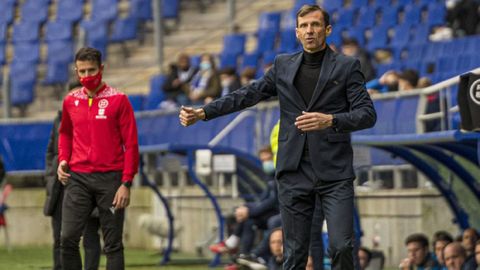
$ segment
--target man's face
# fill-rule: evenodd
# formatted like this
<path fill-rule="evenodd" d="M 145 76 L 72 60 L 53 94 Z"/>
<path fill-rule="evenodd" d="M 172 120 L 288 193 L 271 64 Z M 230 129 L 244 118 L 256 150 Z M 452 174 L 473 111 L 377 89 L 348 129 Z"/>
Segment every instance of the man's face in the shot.
<path fill-rule="evenodd" d="M 475 258 L 477 265 L 480 265 L 480 244 L 477 244 L 475 247 Z"/>
<path fill-rule="evenodd" d="M 75 63 L 77 76 L 80 78 L 96 75 L 101 69 L 97 62 L 91 61 L 83 61 L 77 60 Z"/>
<path fill-rule="evenodd" d="M 190 63 L 189 58 L 186 56 L 181 56 L 180 58 L 179 56 L 178 62 L 178 66 L 180 69 L 185 71 L 189 69 Z"/>
<path fill-rule="evenodd" d="M 368 267 L 369 260 L 368 255 L 365 251 L 361 250 L 358 251 L 358 256 L 360 267 L 360 269 L 366 269 L 367 265 Z"/>
<path fill-rule="evenodd" d="M 331 30 L 331 25 L 326 26 L 325 24 L 323 15 L 321 11 L 315 11 L 307 14 L 302 17 L 298 17 L 298 24 L 296 28 L 296 35 L 297 39 L 299 39 L 303 46 L 304 50 L 311 53 L 319 51 L 325 48 L 326 44 L 325 42 L 326 36 L 330 34 Z"/>
<path fill-rule="evenodd" d="M 449 242 L 443 241 L 437 241 L 435 242 L 434 251 L 438 261 L 441 265 L 444 265 L 445 263 L 443 255 L 443 250 L 448 243 Z"/>
<path fill-rule="evenodd" d="M 270 236 L 269 242 L 270 248 L 270 250 L 273 256 L 278 257 L 282 257 L 283 255 L 283 234 L 282 230 L 275 230 Z"/>
<path fill-rule="evenodd" d="M 463 246 L 467 251 L 468 252 L 472 252 L 474 248 L 475 242 L 477 241 L 476 237 L 477 238 L 475 231 L 472 229 L 467 229 L 463 234 L 462 240 L 462 244 Z"/>
<path fill-rule="evenodd" d="M 461 254 L 460 250 L 454 246 L 450 245 L 449 245 L 445 248 L 444 252 L 444 256 L 445 264 L 446 265 L 448 270 L 461 270 L 462 266 L 463 265 L 465 261 L 465 257 Z"/>
<path fill-rule="evenodd" d="M 408 258 L 411 260 L 414 265 L 419 265 L 424 261 L 427 254 L 428 254 L 428 250 L 427 248 L 422 246 L 419 242 L 411 242 L 407 244 L 407 246 Z"/>

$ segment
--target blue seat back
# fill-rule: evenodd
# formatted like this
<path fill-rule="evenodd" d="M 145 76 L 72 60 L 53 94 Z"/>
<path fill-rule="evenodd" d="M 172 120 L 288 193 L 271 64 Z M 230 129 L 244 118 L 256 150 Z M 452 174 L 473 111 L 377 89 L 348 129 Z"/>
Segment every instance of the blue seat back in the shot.
<path fill-rule="evenodd" d="M 223 47 L 222 54 L 231 54 L 236 56 L 240 55 L 244 53 L 246 40 L 246 35 L 244 34 L 228 34 L 230 35 L 225 35 L 223 41 Z"/>
<path fill-rule="evenodd" d="M 110 37 L 110 40 L 114 42 L 121 42 L 131 40 L 135 40 L 137 37 L 137 18 L 130 16 L 131 17 L 121 18 L 117 18 L 114 23 L 113 27 L 113 31 Z"/>
<path fill-rule="evenodd" d="M 56 20 L 59 21 L 66 21 L 75 23 L 80 21 L 83 17 L 83 0 L 60 0 L 57 5 L 57 11 Z"/>
<path fill-rule="evenodd" d="M 13 41 L 14 43 L 19 42 L 31 42 L 38 41 L 39 37 L 39 24 L 36 22 L 21 22 L 16 24 L 15 23 L 13 30 Z"/>
<path fill-rule="evenodd" d="M 146 109 L 148 110 L 157 109 L 160 103 L 165 100 L 165 94 L 162 88 L 167 79 L 168 78 L 164 75 L 156 75 L 150 78 L 150 91 L 146 101 L 145 108 Z"/>
<path fill-rule="evenodd" d="M 72 40 L 73 35 L 72 34 L 72 24 L 66 21 L 49 21 L 46 25 L 46 36 L 45 38 L 47 42 L 61 40 Z"/>

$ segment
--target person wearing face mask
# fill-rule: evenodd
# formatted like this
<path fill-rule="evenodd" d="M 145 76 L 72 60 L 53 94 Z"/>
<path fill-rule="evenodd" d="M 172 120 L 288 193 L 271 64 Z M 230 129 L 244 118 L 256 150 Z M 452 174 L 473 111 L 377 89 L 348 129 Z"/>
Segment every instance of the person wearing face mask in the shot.
<path fill-rule="evenodd" d="M 189 85 L 194 75 L 198 72 L 198 68 L 191 65 L 189 55 L 183 53 L 178 56 L 177 63 L 170 66 L 170 71 L 167 79 L 162 88 L 166 95 L 166 99 L 172 102 L 176 102 L 177 104 L 184 105 L 188 103 L 188 99 L 187 94 L 189 89 Z"/>
<path fill-rule="evenodd" d="M 204 54 L 201 56 L 200 69 L 193 78 L 190 84 L 189 97 L 190 101 L 194 104 L 206 104 L 210 102 L 221 95 L 221 87 L 219 77 L 215 66 L 215 62 L 213 56 L 209 54 Z"/>
<path fill-rule="evenodd" d="M 64 99 L 63 104 L 61 124 L 59 129 L 58 158 L 59 164 L 57 169 L 58 179 L 64 186 L 64 198 L 62 207 L 61 256 L 64 270 L 82 270 L 82 265 L 79 250 L 79 243 L 82 232 L 92 211 L 97 207 L 104 243 L 104 252 L 107 258 L 106 270 L 121 270 L 125 268 L 122 238 L 123 234 L 124 210 L 130 203 L 130 189 L 133 178 L 138 169 L 139 155 L 136 124 L 132 107 L 126 95 L 102 81 L 103 66 L 101 60 L 101 53 L 96 49 L 87 47 L 79 50 L 75 57 L 75 70 L 82 87 L 69 93 Z"/>
<path fill-rule="evenodd" d="M 234 230 L 233 234 L 228 237 L 225 241 L 210 246 L 210 250 L 215 253 L 231 253 L 239 248 L 239 254 L 237 260 L 238 263 L 251 263 L 245 260 L 251 260 L 253 256 L 255 259 L 261 256 L 266 256 L 266 258 L 261 259 L 260 263 L 267 261 L 269 256 L 268 245 L 268 238 L 263 245 L 261 244 L 253 250 L 255 235 L 255 229 L 267 230 L 269 227 L 269 219 L 275 216 L 279 213 L 277 204 L 277 192 L 276 183 L 273 177 L 275 170 L 273 160 L 273 155 L 271 147 L 267 146 L 260 149 L 258 154 L 259 158 L 262 163 L 262 169 L 268 178 L 267 187 L 261 195 L 259 200 L 255 202 L 250 202 L 236 208 L 234 215 L 237 223 Z"/>
<path fill-rule="evenodd" d="M 235 69 L 229 67 L 222 69 L 220 72 L 220 77 L 221 85 L 222 89 L 221 96 L 224 96 L 240 88 L 241 84 L 239 79 L 236 73 Z"/>

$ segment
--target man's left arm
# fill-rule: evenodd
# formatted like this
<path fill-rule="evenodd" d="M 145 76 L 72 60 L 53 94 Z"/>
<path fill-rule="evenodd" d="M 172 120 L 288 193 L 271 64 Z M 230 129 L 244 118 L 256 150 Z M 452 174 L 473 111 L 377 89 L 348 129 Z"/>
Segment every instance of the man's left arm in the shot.
<path fill-rule="evenodd" d="M 124 148 L 124 165 L 122 177 L 122 184 L 117 191 L 114 200 L 112 204 L 118 209 L 127 207 L 129 205 L 130 197 L 130 193 L 129 189 L 134 176 L 138 172 L 139 153 L 137 129 L 133 109 L 126 95 L 123 95 L 119 110 L 119 127 Z"/>
<path fill-rule="evenodd" d="M 346 95 L 350 108 L 349 112 L 338 113 L 333 116 L 336 120 L 335 127 L 340 131 L 349 132 L 369 128 L 375 124 L 376 120 L 376 113 L 371 99 L 365 87 L 364 77 L 360 70 L 360 64 L 358 60 L 354 60 L 348 69 L 346 89 Z"/>

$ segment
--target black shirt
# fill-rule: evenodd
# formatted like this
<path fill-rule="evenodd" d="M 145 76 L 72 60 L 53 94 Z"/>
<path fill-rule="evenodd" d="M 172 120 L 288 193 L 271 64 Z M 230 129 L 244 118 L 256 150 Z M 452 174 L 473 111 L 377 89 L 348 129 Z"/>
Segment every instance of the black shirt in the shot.
<path fill-rule="evenodd" d="M 310 53 L 304 51 L 302 61 L 294 80 L 294 85 L 301 95 L 307 107 L 310 102 L 314 92 L 319 76 L 322 64 L 323 59 L 325 54 L 325 49 L 318 52 Z"/>

